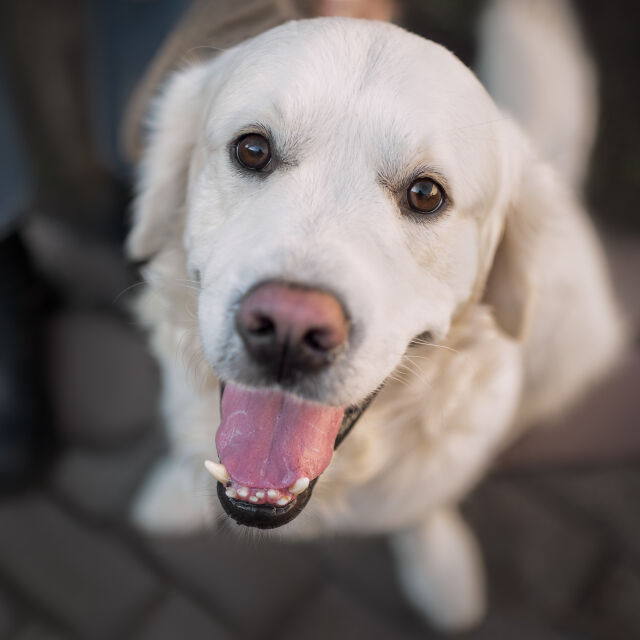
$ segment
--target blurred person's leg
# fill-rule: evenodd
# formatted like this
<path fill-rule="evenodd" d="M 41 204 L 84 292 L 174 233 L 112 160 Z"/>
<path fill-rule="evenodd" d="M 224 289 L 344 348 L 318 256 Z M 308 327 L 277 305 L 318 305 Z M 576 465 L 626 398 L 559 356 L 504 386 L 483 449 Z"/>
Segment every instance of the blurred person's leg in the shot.
<path fill-rule="evenodd" d="M 51 432 L 51 417 L 46 410 L 43 369 L 45 346 L 41 339 L 45 313 L 45 286 L 32 268 L 33 261 L 23 231 L 29 220 L 27 213 L 37 210 L 67 221 L 104 229 L 111 196 L 111 183 L 92 148 L 89 132 L 83 66 L 85 61 L 83 3 L 79 0 L 25 0 L 2 3 L 0 10 L 0 104 L 2 157 L 0 211 L 0 490 L 16 488 L 30 478 L 39 465 Z"/>
<path fill-rule="evenodd" d="M 31 180 L 26 156 L 18 130 L 7 87 L 5 61 L 0 55 L 0 492 L 12 489 L 26 480 L 36 461 L 39 437 L 45 425 L 42 388 L 40 383 L 41 353 L 39 347 L 37 324 L 34 312 L 39 305 L 38 289 L 19 233 L 23 213 L 30 199 Z"/>
<path fill-rule="evenodd" d="M 0 50 L 5 62 L 8 89 L 22 140 L 26 148 L 33 177 L 33 202 L 50 214 L 72 223 L 100 230 L 111 229 L 115 186 L 101 159 L 93 141 L 88 110 L 86 8 L 83 0 L 22 0 L 3 3 L 0 24 Z"/>
<path fill-rule="evenodd" d="M 131 165 L 126 162 L 119 144 L 119 130 L 125 109 L 141 80 L 147 68 L 158 52 L 167 36 L 175 30 L 193 0 L 147 0 L 143 2 L 132 0 L 86 0 L 87 62 L 87 85 L 94 143 L 100 153 L 100 157 L 113 175 L 128 183 L 131 177 Z M 210 0 L 211 5 L 217 4 L 216 0 Z"/>
<path fill-rule="evenodd" d="M 27 0 L 1 4 L 0 11 L 0 219 L 0 491 L 15 488 L 30 478 L 39 465 L 51 432 L 51 417 L 46 410 L 44 372 L 46 346 L 41 338 L 46 315 L 46 285 L 32 267 L 37 251 L 26 244 L 24 231 L 35 211 L 72 225 L 89 228 L 98 233 L 114 233 L 119 224 L 112 220 L 114 183 L 100 161 L 91 137 L 85 80 L 86 41 L 84 4 L 79 0 Z"/>

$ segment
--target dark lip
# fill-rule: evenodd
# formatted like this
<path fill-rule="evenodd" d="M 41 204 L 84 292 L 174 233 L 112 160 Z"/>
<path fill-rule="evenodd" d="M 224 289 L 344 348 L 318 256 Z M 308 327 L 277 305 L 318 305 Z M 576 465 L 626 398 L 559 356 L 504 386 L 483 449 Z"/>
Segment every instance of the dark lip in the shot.
<path fill-rule="evenodd" d="M 218 498 L 224 510 L 237 524 L 265 530 L 277 528 L 290 522 L 299 515 L 308 502 L 318 478 L 315 478 L 306 490 L 299 494 L 285 506 L 266 505 L 257 505 L 227 497 L 225 488 L 219 481 L 217 485 L 217 492 Z"/>
<path fill-rule="evenodd" d="M 226 514 L 234 520 L 237 524 L 265 530 L 277 528 L 289 523 L 300 514 L 309 501 L 319 476 L 312 480 L 308 488 L 286 505 L 280 506 L 265 504 L 256 505 L 243 501 L 228 497 L 225 486 L 217 482 L 217 496 Z M 341 427 L 334 444 L 334 451 L 345 439 L 377 394 L 380 389 L 377 389 L 360 404 L 346 408 Z M 224 392 L 225 383 L 220 380 L 220 401 Z"/>

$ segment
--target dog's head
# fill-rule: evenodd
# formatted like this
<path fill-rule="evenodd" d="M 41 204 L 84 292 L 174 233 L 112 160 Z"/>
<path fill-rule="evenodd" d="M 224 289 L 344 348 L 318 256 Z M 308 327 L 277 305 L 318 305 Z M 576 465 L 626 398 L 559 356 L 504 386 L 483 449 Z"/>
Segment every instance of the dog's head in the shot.
<path fill-rule="evenodd" d="M 545 184 L 524 190 L 525 145 L 470 71 L 444 48 L 388 24 L 345 19 L 319 19 L 285 24 L 176 75 L 160 97 L 145 161 L 129 250 L 133 258 L 147 259 L 180 234 L 189 275 L 199 283 L 198 324 L 204 356 L 224 386 L 221 423 L 216 440 L 222 465 L 211 468 L 227 484 L 228 506 L 254 514 L 276 513 L 271 521 L 279 524 L 309 484 L 329 463 L 338 434 L 398 365 L 412 339 L 426 333 L 432 341 L 441 341 L 464 308 L 482 297 L 509 209 L 515 218 L 533 219 L 536 207 L 546 206 Z M 512 284 L 513 295 L 501 295 L 495 312 L 509 331 L 519 331 L 527 298 L 521 283 Z M 518 261 L 526 259 L 513 249 L 505 251 L 501 279 L 520 273 Z"/>

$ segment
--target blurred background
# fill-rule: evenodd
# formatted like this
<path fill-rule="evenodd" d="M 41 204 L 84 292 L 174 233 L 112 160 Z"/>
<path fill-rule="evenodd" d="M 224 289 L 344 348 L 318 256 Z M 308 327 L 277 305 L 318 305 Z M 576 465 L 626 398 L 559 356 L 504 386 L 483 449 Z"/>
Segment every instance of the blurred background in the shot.
<path fill-rule="evenodd" d="M 89 638 L 438 638 L 411 610 L 398 590 L 385 539 L 333 540 L 307 544 L 259 543 L 213 533 L 178 539 L 149 538 L 136 532 L 129 523 L 128 510 L 136 490 L 165 447 L 157 409 L 158 375 L 129 310 L 141 277 L 122 255 L 145 102 L 167 70 L 201 43 L 177 27 L 191 4 L 190 0 L 6 0 L 0 2 L 0 639 Z M 488 566 L 491 609 L 485 625 L 468 637 L 480 639 L 640 638 L 640 358 L 637 338 L 614 373 L 552 428 L 531 435 L 509 452 L 463 506 L 482 543 Z M 599 76 L 599 127 L 584 194 L 607 249 L 618 295 L 636 337 L 640 326 L 640 212 L 637 202 L 640 171 L 640 79 L 640 10 L 624 1 L 581 0 L 573 4 Z M 215 32 L 224 47 L 255 8 L 263 25 L 274 24 L 289 12 L 342 13 L 393 20 L 452 49 L 466 63 L 473 67 L 477 51 L 477 22 L 486 0 L 407 0 L 259 1 L 197 0 L 204 15 L 219 15 L 222 25 L 202 23 L 197 38 Z"/>

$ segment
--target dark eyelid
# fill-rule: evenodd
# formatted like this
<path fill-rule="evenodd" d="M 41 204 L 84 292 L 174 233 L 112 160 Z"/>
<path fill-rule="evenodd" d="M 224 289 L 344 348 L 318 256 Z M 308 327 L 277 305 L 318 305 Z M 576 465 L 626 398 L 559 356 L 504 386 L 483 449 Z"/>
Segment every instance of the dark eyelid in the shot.
<path fill-rule="evenodd" d="M 400 193 L 409 188 L 411 184 L 420 179 L 425 179 L 434 181 L 440 186 L 446 195 L 447 199 L 451 199 L 449 195 L 450 191 L 447 179 L 441 171 L 431 165 L 422 165 L 415 168 L 410 172 L 403 175 L 398 174 L 392 178 L 379 174 L 377 179 L 381 185 L 388 190 L 394 193 Z"/>
<path fill-rule="evenodd" d="M 233 155 L 236 146 L 241 139 L 249 135 L 259 135 L 264 137 L 270 142 L 272 157 L 274 156 L 274 139 L 271 131 L 267 126 L 260 123 L 254 123 L 242 127 L 238 130 L 235 133 L 227 144 L 228 151 Z"/>
<path fill-rule="evenodd" d="M 411 184 L 418 180 L 422 179 L 431 180 L 437 183 L 447 195 L 449 192 L 449 186 L 445 176 L 438 169 L 428 165 L 424 165 L 415 169 L 410 176 L 406 184 Z"/>

